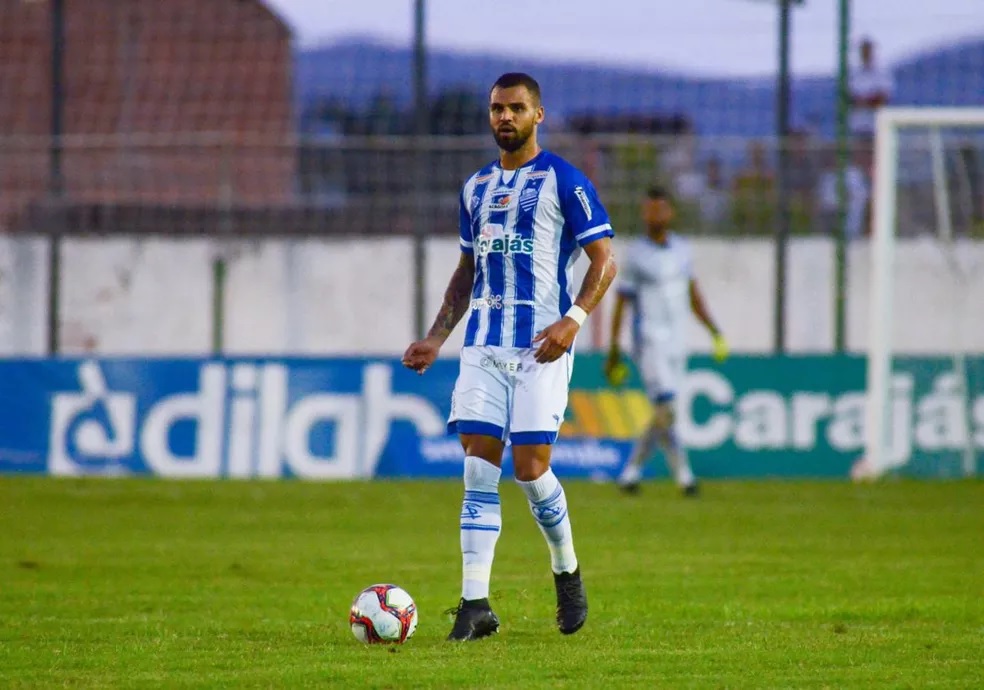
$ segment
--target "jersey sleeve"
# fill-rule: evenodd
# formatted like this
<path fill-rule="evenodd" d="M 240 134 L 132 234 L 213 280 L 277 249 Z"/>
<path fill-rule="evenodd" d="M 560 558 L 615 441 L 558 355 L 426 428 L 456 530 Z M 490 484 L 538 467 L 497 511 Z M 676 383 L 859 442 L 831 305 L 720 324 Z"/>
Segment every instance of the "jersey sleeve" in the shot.
<path fill-rule="evenodd" d="M 466 254 L 472 255 L 474 252 L 470 209 L 466 205 L 464 195 L 464 188 L 459 195 L 459 243 L 461 251 Z"/>
<path fill-rule="evenodd" d="M 694 280 L 694 270 L 692 249 L 688 242 L 682 246 L 682 259 L 684 272 L 688 280 Z"/>
<path fill-rule="evenodd" d="M 570 223 L 575 239 L 581 247 L 596 240 L 614 235 L 607 211 L 602 204 L 592 183 L 582 174 L 571 174 L 569 178 L 563 182 L 560 197 L 564 219 Z"/>

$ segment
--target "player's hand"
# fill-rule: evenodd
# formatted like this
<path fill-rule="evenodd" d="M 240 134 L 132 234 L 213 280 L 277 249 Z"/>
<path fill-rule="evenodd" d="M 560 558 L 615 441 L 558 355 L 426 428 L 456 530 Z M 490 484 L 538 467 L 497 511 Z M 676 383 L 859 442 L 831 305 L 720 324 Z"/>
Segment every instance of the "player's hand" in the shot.
<path fill-rule="evenodd" d="M 580 327 L 572 318 L 565 316 L 538 333 L 534 338 L 532 343 L 541 343 L 533 356 L 538 363 L 547 363 L 559 359 L 571 346 Z"/>
<path fill-rule="evenodd" d="M 443 343 L 439 338 L 431 336 L 415 342 L 411 344 L 403 355 L 402 362 L 404 366 L 415 371 L 419 374 L 423 374 L 436 359 Z"/>
<path fill-rule="evenodd" d="M 712 347 L 713 357 L 716 362 L 720 363 L 725 361 L 729 354 L 729 347 L 726 340 L 722 334 L 719 333 L 712 336 Z"/>
<path fill-rule="evenodd" d="M 605 362 L 604 367 L 604 374 L 609 385 L 616 388 L 621 386 L 624 382 L 628 373 L 628 368 L 622 359 L 621 353 L 617 345 L 613 345 Z"/>

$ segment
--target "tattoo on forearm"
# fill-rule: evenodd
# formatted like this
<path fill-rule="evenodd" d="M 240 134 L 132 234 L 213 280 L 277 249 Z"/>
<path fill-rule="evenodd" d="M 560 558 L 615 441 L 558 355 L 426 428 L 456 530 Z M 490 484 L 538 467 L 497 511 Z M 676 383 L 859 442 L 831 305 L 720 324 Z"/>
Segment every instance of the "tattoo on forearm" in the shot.
<path fill-rule="evenodd" d="M 590 313 L 599 303 L 614 279 L 616 272 L 616 264 L 612 255 L 607 255 L 605 262 L 592 262 L 585 276 L 576 300 L 577 304 Z"/>
<path fill-rule="evenodd" d="M 458 265 L 450 280 L 444 296 L 444 300 L 436 318 L 427 335 L 429 337 L 437 336 L 443 339 L 447 338 L 468 309 L 474 281 L 474 261 L 463 254 Z"/>

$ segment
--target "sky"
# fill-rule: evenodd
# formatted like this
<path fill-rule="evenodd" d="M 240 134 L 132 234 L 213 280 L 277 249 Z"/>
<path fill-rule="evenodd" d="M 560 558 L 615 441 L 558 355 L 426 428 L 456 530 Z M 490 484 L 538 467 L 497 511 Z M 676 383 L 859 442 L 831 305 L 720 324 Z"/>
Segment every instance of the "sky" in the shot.
<path fill-rule="evenodd" d="M 490 53 L 684 71 L 689 73 L 743 76 L 767 75 L 776 72 L 778 9 L 774 0 L 427 0 L 426 36 L 430 46 L 477 53 Z M 852 0 L 852 46 L 865 34 L 877 40 L 879 58 L 887 64 L 959 39 L 984 36 L 984 0 Z M 342 38 L 356 36 L 404 46 L 412 40 L 413 0 L 264 0 L 293 27 L 298 44 L 303 47 L 335 42 Z M 792 12 L 791 66 L 794 74 L 830 74 L 837 69 L 837 0 L 806 0 Z"/>

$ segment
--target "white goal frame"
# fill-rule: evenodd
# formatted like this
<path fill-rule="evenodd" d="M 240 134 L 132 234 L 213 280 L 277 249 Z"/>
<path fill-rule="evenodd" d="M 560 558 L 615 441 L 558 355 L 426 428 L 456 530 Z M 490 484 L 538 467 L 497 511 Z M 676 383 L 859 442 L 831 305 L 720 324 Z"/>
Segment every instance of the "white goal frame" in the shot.
<path fill-rule="evenodd" d="M 883 107 L 876 114 L 873 195 L 873 237 L 871 245 L 871 280 L 869 308 L 869 328 L 867 348 L 867 395 L 864 467 L 862 474 L 865 478 L 876 478 L 895 467 L 888 453 L 890 428 L 890 391 L 892 380 L 892 350 L 895 233 L 896 229 L 899 131 L 908 128 L 926 129 L 930 134 L 930 147 L 934 168 L 942 167 L 942 147 L 939 128 L 984 128 L 984 108 L 966 107 Z M 936 179 L 939 169 L 933 171 L 937 205 L 946 204 L 947 187 Z M 940 236 L 947 240 L 952 238 L 948 212 L 939 212 Z M 973 472 L 973 451 L 968 441 L 964 462 L 965 472 Z M 961 352 L 955 359 L 955 367 L 960 368 Z M 960 385 L 965 385 L 966 375 Z"/>

